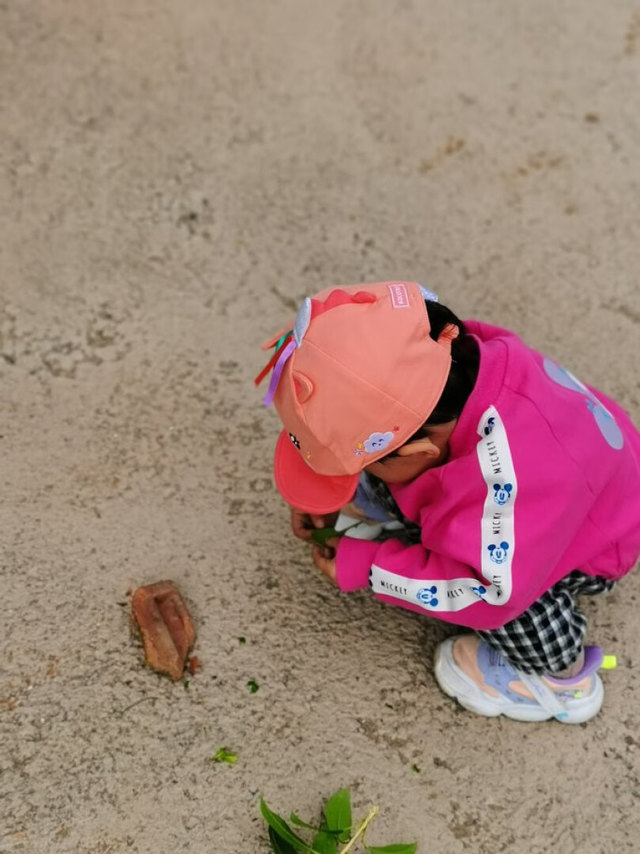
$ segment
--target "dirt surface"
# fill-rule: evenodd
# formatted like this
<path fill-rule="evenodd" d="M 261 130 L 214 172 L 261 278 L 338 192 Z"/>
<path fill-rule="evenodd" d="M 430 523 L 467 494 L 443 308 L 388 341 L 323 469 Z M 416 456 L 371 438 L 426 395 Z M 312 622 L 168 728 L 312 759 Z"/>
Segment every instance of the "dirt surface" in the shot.
<path fill-rule="evenodd" d="M 275 414 L 262 409 L 251 382 L 264 360 L 258 344 L 286 323 L 303 296 L 330 284 L 401 278 L 420 280 L 460 313 L 509 326 L 581 377 L 616 396 L 640 420 L 638 371 L 640 235 L 640 8 L 637 2 L 451 0 L 273 0 L 117 0 L 0 2 L 1 127 L 0 356 L 2 478 L 0 596 L 0 852 L 261 854 L 269 849 L 256 801 L 262 792 L 274 809 L 314 817 L 324 796 L 350 785 L 358 813 L 381 804 L 371 844 L 417 839 L 421 854 L 582 852 L 637 852 L 640 832 L 640 643 L 637 635 L 640 576 L 631 576 L 608 598 L 586 603 L 591 638 L 619 657 L 619 670 L 607 674 L 604 712 L 587 726 L 535 725 L 475 718 L 441 695 L 430 672 L 434 646 L 450 630 L 418 615 L 378 604 L 368 594 L 340 595 L 312 570 L 306 548 L 288 534 L 287 512 L 271 484 L 271 453 L 277 430 Z M 128 589 L 165 578 L 176 581 L 195 620 L 200 671 L 181 684 L 145 669 L 140 642 L 130 630 Z M 209 761 L 220 746 L 238 753 L 236 765 Z"/>

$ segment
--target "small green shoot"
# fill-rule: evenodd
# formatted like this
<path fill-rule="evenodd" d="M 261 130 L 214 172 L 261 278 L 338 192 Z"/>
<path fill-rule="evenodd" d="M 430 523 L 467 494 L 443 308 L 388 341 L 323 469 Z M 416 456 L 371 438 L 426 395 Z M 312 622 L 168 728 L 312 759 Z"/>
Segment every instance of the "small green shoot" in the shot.
<path fill-rule="evenodd" d="M 311 534 L 311 538 L 314 543 L 323 547 L 330 539 L 336 538 L 341 536 L 341 533 L 337 531 L 332 526 L 327 528 L 317 529 L 312 530 Z"/>
<path fill-rule="evenodd" d="M 314 544 L 321 546 L 325 546 L 329 540 L 336 538 L 340 538 L 346 535 L 352 529 L 364 523 L 362 522 L 356 522 L 356 523 L 338 531 L 334 527 L 327 528 L 315 529 L 311 531 L 311 539 Z M 375 542 L 382 542 L 390 539 L 394 539 L 397 535 L 397 531 L 391 530 L 383 530 L 375 537 Z"/>
<path fill-rule="evenodd" d="M 361 524 L 360 522 L 356 522 L 356 523 L 339 531 L 332 527 L 311 530 L 311 538 L 314 543 L 321 546 L 326 545 L 327 541 L 344 536 L 347 532 Z"/>
<path fill-rule="evenodd" d="M 319 829 L 312 825 L 302 820 L 296 813 L 292 812 L 290 815 L 289 821 L 296 826 L 305 828 L 316 831 Z"/>
<path fill-rule="evenodd" d="M 239 756 L 234 752 L 225 747 L 220 747 L 210 759 L 211 763 L 224 763 L 232 765 L 236 764 Z"/>
<path fill-rule="evenodd" d="M 412 771 L 415 773 L 420 773 L 420 767 L 416 764 L 414 763 L 412 766 Z"/>
<path fill-rule="evenodd" d="M 365 850 L 371 854 L 415 854 L 417 847 L 417 843 L 412 843 L 410 844 L 396 844 L 380 847 L 369 847 Z"/>
<path fill-rule="evenodd" d="M 253 679 L 249 679 L 247 683 L 247 686 L 250 692 L 250 693 L 254 694 L 258 692 L 260 687 L 257 682 Z"/>
<path fill-rule="evenodd" d="M 237 640 L 239 645 L 245 645 L 247 641 L 246 642 L 246 637 L 242 636 L 239 636 L 235 639 Z"/>
<path fill-rule="evenodd" d="M 291 813 L 289 821 L 297 827 L 315 833 L 310 844 L 292 830 L 291 826 L 282 817 L 270 810 L 263 798 L 260 799 L 260 810 L 268 826 L 268 833 L 272 851 L 276 854 L 351 854 L 356 854 L 356 845 L 369 854 L 415 854 L 417 850 L 417 843 L 398 843 L 381 847 L 372 847 L 365 842 L 365 832 L 379 811 L 377 806 L 372 807 L 366 817 L 355 826 L 352 817 L 350 789 L 345 788 L 338 791 L 327 800 L 323 808 L 323 819 L 319 828 L 303 820 L 295 813 Z"/>

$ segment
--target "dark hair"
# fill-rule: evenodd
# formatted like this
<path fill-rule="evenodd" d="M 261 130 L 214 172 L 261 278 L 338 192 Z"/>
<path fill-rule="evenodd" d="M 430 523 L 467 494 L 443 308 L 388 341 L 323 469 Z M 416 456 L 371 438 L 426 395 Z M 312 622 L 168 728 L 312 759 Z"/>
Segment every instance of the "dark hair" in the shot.
<path fill-rule="evenodd" d="M 435 407 L 425 422 L 404 444 L 416 439 L 429 436 L 429 427 L 447 423 L 459 417 L 476 382 L 479 366 L 479 352 L 476 341 L 468 332 L 463 322 L 446 306 L 434 301 L 425 301 L 431 327 L 429 336 L 435 340 L 449 324 L 459 328 L 459 335 L 452 341 L 451 348 L 452 363 L 449 375 L 442 393 Z M 384 456 L 380 461 L 398 456 L 397 449 Z"/>
<path fill-rule="evenodd" d="M 436 406 L 425 422 L 425 426 L 447 423 L 459 417 L 466 402 L 474 387 L 477 377 L 479 365 L 479 352 L 475 339 L 469 334 L 463 322 L 447 307 L 437 302 L 427 301 L 425 303 L 431 326 L 430 337 L 436 340 L 448 325 L 454 325 L 460 330 L 458 337 L 453 340 L 451 347 L 452 364 L 446 384 Z"/>

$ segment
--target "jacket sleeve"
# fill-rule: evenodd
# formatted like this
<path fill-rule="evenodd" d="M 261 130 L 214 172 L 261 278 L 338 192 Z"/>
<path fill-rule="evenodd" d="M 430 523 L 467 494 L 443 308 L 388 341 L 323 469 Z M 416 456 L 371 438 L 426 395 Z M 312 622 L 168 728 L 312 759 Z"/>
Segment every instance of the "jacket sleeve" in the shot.
<path fill-rule="evenodd" d="M 412 501 L 410 518 L 419 516 L 423 532 L 422 544 L 407 546 L 395 539 L 376 544 L 343 538 L 337 551 L 337 582 L 342 591 L 354 590 L 369 584 L 377 598 L 446 621 L 476 629 L 497 629 L 522 614 L 547 590 L 574 569 L 594 574 L 594 559 L 601 574 L 608 576 L 615 571 L 615 549 L 591 516 L 595 495 L 585 478 L 585 470 L 600 468 L 602 481 L 612 477 L 615 453 L 600 441 L 578 463 L 556 439 L 551 431 L 524 401 L 510 421 L 523 421 L 507 430 L 497 409 L 487 409 L 492 429 L 473 452 L 440 468 L 439 487 L 434 489 L 433 480 L 415 481 L 402 498 L 407 508 Z M 612 552 L 610 573 L 602 555 Z M 530 424 L 535 424 L 533 448 Z"/>
<path fill-rule="evenodd" d="M 340 589 L 346 593 L 369 585 L 378 599 L 421 613 L 427 613 L 445 621 L 474 628 L 486 628 L 502 625 L 515 616 L 513 603 L 497 609 L 495 605 L 484 602 L 482 596 L 487 593 L 478 573 L 470 566 L 451 558 L 426 549 L 421 545 L 406 546 L 398 540 L 389 540 L 382 543 L 362 541 L 345 537 L 340 542 L 337 553 L 337 582 Z"/>

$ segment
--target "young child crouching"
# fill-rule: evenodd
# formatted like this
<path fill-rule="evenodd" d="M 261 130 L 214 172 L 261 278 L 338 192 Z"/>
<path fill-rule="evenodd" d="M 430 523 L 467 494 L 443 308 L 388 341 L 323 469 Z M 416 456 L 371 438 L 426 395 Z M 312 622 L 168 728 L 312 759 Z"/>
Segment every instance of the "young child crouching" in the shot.
<path fill-rule="evenodd" d="M 584 645 L 586 621 L 576 602 L 578 596 L 606 592 L 633 567 L 640 553 L 640 435 L 622 408 L 508 331 L 476 321 L 461 321 L 430 292 L 413 282 L 389 282 L 330 288 L 304 301 L 293 326 L 267 344 L 277 349 L 261 376 L 273 368 L 265 403 L 274 403 L 284 426 L 276 446 L 274 468 L 277 487 L 291 507 L 293 532 L 308 541 L 314 529 L 334 526 L 339 513 L 367 521 L 312 552 L 316 566 L 344 592 L 370 585 L 377 598 L 473 630 L 445 640 L 437 649 L 434 674 L 442 689 L 474 713 L 533 722 L 553 718 L 568 723 L 585 722 L 600 711 L 604 688 L 597 670 L 608 662 L 598 647 Z"/>

